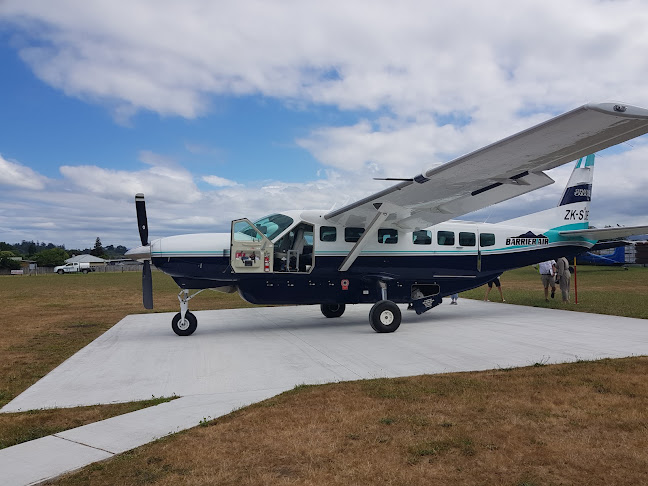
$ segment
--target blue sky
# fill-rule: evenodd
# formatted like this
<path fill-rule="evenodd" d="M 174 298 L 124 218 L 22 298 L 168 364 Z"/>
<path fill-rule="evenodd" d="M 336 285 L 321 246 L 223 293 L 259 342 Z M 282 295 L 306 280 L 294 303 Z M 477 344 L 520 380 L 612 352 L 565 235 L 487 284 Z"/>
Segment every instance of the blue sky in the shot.
<path fill-rule="evenodd" d="M 104 244 L 137 245 L 133 195 L 145 192 L 152 237 L 188 232 L 227 231 L 231 218 L 256 218 L 273 211 L 297 208 L 324 209 L 360 198 L 386 187 L 372 177 L 408 177 L 590 101 L 621 101 L 648 108 L 648 62 L 643 54 L 648 48 L 648 8 L 642 1 L 548 1 L 479 3 L 461 0 L 448 7 L 420 1 L 243 2 L 140 0 L 134 2 L 9 0 L 0 3 L 0 240 L 12 243 L 27 239 L 65 244 L 68 248 L 92 246 L 97 235 Z M 644 137 L 598 155 L 591 222 L 595 224 L 648 224 L 646 194 L 648 145 Z M 571 167 L 552 170 L 555 185 L 468 217 L 495 221 L 524 214 L 556 203 Z"/>
<path fill-rule="evenodd" d="M 272 178 L 277 163 L 289 164 L 291 169 L 281 176 L 283 180 L 294 181 L 315 177 L 319 166 L 315 158 L 295 144 L 295 139 L 307 135 L 309 126 L 324 120 L 328 123 L 344 123 L 349 117 L 329 107 L 316 107 L 307 111 L 286 107 L 279 100 L 257 96 L 233 97 L 215 96 L 210 102 L 211 115 L 192 119 L 140 112 L 123 122 L 116 122 L 106 106 L 68 96 L 37 79 L 25 63 L 21 61 L 16 50 L 5 44 L 0 49 L 0 62 L 3 68 L 2 95 L 3 113 L 14 115 L 1 118 L 2 148 L 4 156 L 22 159 L 46 177 L 60 177 L 59 165 L 89 163 L 116 169 L 128 169 L 138 163 L 137 156 L 141 150 L 152 150 L 176 159 L 179 163 L 193 166 L 196 174 L 212 174 L 214 167 L 224 178 L 237 179 L 244 163 L 252 163 L 254 167 L 244 178 L 256 177 L 261 179 Z M 34 139 L 34 133 L 38 133 L 38 143 Z"/>

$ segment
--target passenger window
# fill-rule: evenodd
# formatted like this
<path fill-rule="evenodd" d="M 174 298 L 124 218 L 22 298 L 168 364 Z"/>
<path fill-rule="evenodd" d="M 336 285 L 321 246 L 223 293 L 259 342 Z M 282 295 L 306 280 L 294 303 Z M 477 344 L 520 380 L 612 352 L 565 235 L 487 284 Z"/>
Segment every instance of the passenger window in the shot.
<path fill-rule="evenodd" d="M 491 246 L 495 245 L 495 235 L 491 233 L 481 233 L 480 236 L 480 246 L 484 247 Z"/>
<path fill-rule="evenodd" d="M 460 232 L 459 235 L 459 245 L 462 246 L 475 246 L 476 244 L 476 237 L 475 233 L 467 232 Z"/>
<path fill-rule="evenodd" d="M 418 245 L 430 245 L 432 242 L 432 235 L 431 231 L 423 230 L 413 231 L 413 244 Z"/>
<path fill-rule="evenodd" d="M 358 241 L 365 230 L 364 228 L 348 227 L 346 228 L 345 229 L 345 241 L 348 242 L 356 242 Z"/>
<path fill-rule="evenodd" d="M 446 246 L 450 246 L 454 245 L 454 232 L 446 231 L 438 231 L 437 236 L 437 240 L 439 245 Z"/>
<path fill-rule="evenodd" d="M 378 229 L 378 242 L 386 244 L 396 244 L 398 241 L 398 233 L 396 229 Z"/>
<path fill-rule="evenodd" d="M 320 241 L 331 242 L 335 242 L 336 240 L 336 227 L 328 226 L 322 226 L 320 229 Z"/>

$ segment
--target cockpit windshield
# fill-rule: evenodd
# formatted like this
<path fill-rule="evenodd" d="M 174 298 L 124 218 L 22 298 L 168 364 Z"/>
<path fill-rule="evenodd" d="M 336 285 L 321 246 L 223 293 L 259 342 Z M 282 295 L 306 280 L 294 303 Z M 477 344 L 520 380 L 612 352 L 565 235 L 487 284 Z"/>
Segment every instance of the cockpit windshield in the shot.
<path fill-rule="evenodd" d="M 293 224 L 293 219 L 287 215 L 281 214 L 273 214 L 257 220 L 254 224 L 258 229 L 261 232 L 270 240 L 272 240 Z"/>

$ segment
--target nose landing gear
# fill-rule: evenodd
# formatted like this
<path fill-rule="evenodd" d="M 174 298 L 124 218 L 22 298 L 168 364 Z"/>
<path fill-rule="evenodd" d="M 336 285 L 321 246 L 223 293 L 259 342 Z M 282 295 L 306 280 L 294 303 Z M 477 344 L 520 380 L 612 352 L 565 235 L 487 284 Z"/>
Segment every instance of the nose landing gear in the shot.
<path fill-rule="evenodd" d="M 188 310 L 188 304 L 191 299 L 206 289 L 202 289 L 191 295 L 189 295 L 189 290 L 184 289 L 179 292 L 178 297 L 180 304 L 180 312 L 175 315 L 172 320 L 172 328 L 175 333 L 180 336 L 188 336 L 195 332 L 197 325 L 197 319 L 194 314 Z"/>

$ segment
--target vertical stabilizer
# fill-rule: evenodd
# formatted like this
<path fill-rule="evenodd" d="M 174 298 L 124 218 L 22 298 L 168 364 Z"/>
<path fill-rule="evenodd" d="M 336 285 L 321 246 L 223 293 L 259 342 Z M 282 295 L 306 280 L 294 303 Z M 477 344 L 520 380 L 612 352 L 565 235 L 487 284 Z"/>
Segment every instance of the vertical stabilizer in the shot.
<path fill-rule="evenodd" d="M 565 206 L 573 203 L 584 202 L 591 202 L 592 178 L 593 178 L 594 154 L 590 154 L 584 159 L 580 158 L 575 167 L 564 191 L 558 206 Z"/>

